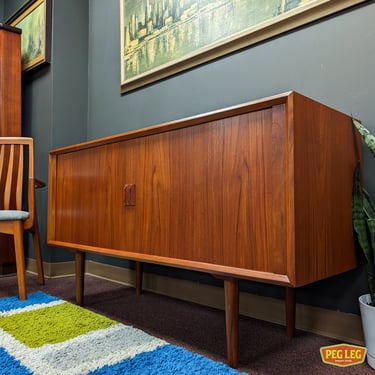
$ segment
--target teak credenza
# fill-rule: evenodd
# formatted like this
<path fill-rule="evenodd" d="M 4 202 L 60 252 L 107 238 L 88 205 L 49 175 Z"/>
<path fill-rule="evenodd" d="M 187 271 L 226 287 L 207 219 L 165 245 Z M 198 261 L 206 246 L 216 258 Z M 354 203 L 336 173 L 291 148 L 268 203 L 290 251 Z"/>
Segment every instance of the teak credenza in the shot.
<path fill-rule="evenodd" d="M 49 153 L 48 244 L 73 249 L 76 253 L 76 283 L 77 303 L 83 304 L 83 289 L 85 252 L 93 252 L 142 262 L 146 262 L 207 272 L 224 279 L 228 362 L 233 368 L 238 365 L 238 279 L 247 279 L 285 286 L 287 333 L 293 335 L 295 315 L 295 288 L 353 269 L 357 266 L 351 216 L 351 201 L 353 174 L 357 159 L 361 157 L 360 138 L 353 128 L 351 117 L 294 92 L 290 92 L 202 115 L 53 150 Z M 140 286 L 140 272 L 136 277 Z"/>

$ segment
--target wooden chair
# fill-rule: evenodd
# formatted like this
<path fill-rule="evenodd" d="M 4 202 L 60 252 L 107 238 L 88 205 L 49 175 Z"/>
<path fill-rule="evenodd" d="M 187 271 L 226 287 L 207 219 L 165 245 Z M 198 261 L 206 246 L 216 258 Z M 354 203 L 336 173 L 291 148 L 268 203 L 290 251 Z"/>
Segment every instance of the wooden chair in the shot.
<path fill-rule="evenodd" d="M 19 297 L 22 300 L 26 299 L 26 288 L 25 265 L 23 235 L 24 231 L 28 231 L 32 232 L 38 275 L 38 282 L 44 285 L 44 277 L 37 218 L 35 200 L 35 189 L 37 182 L 34 177 L 34 152 L 33 139 L 25 137 L 0 137 L 0 233 L 12 235 L 14 239 L 14 244 Z"/>

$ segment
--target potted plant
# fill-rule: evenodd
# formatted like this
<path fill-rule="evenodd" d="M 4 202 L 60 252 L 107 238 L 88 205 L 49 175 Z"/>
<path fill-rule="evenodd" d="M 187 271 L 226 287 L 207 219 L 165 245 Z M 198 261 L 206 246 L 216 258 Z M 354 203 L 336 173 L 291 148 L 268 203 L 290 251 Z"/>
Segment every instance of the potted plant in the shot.
<path fill-rule="evenodd" d="M 358 242 L 363 252 L 366 262 L 366 269 L 369 293 L 359 297 L 360 308 L 364 337 L 367 350 L 367 361 L 370 366 L 375 369 L 375 204 L 366 190 L 362 187 L 360 169 L 357 165 L 354 178 L 352 208 L 353 226 L 357 236 Z M 364 142 L 368 147 L 375 158 L 375 137 L 369 130 L 356 120 L 352 119 L 354 125 L 358 130 Z"/>

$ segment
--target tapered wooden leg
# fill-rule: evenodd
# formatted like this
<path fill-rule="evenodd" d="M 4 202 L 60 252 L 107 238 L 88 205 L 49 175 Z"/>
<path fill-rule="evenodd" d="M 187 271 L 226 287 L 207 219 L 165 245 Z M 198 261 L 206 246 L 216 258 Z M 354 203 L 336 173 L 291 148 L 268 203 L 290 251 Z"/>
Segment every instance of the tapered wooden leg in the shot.
<path fill-rule="evenodd" d="M 136 284 L 135 282 L 136 290 L 136 294 L 137 296 L 141 295 L 142 291 L 143 273 L 143 264 L 140 262 L 136 262 Z"/>
<path fill-rule="evenodd" d="M 285 299 L 286 321 L 286 333 L 288 337 L 293 337 L 295 334 L 295 330 L 296 308 L 296 293 L 295 288 L 290 287 L 286 287 L 285 294 Z"/>
<path fill-rule="evenodd" d="M 238 354 L 239 316 L 239 298 L 238 279 L 225 279 L 224 282 L 225 304 L 226 328 L 227 352 L 227 357 L 229 366 L 233 368 L 237 368 L 238 364 Z"/>
<path fill-rule="evenodd" d="M 26 286 L 25 263 L 24 253 L 23 234 L 23 221 L 14 221 L 13 226 L 14 243 L 16 264 L 17 280 L 18 283 L 19 297 L 22 301 L 26 299 Z"/>
<path fill-rule="evenodd" d="M 75 261 L 76 283 L 76 302 L 79 306 L 83 306 L 84 294 L 84 287 L 85 265 L 85 252 L 76 251 L 75 256 Z"/>

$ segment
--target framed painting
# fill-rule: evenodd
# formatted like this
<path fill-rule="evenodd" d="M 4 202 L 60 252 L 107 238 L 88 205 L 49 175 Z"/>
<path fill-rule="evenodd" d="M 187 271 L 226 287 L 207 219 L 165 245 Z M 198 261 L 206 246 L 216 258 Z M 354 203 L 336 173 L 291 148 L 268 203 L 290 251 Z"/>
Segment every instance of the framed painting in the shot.
<path fill-rule="evenodd" d="M 367 0 L 136 0 L 120 0 L 120 45 L 121 93 L 127 92 L 206 62 L 269 38 L 366 1 Z"/>
<path fill-rule="evenodd" d="M 44 63 L 49 63 L 51 54 L 51 0 L 30 0 L 23 5 L 6 23 L 22 30 L 21 39 L 22 72 L 26 72 Z"/>

